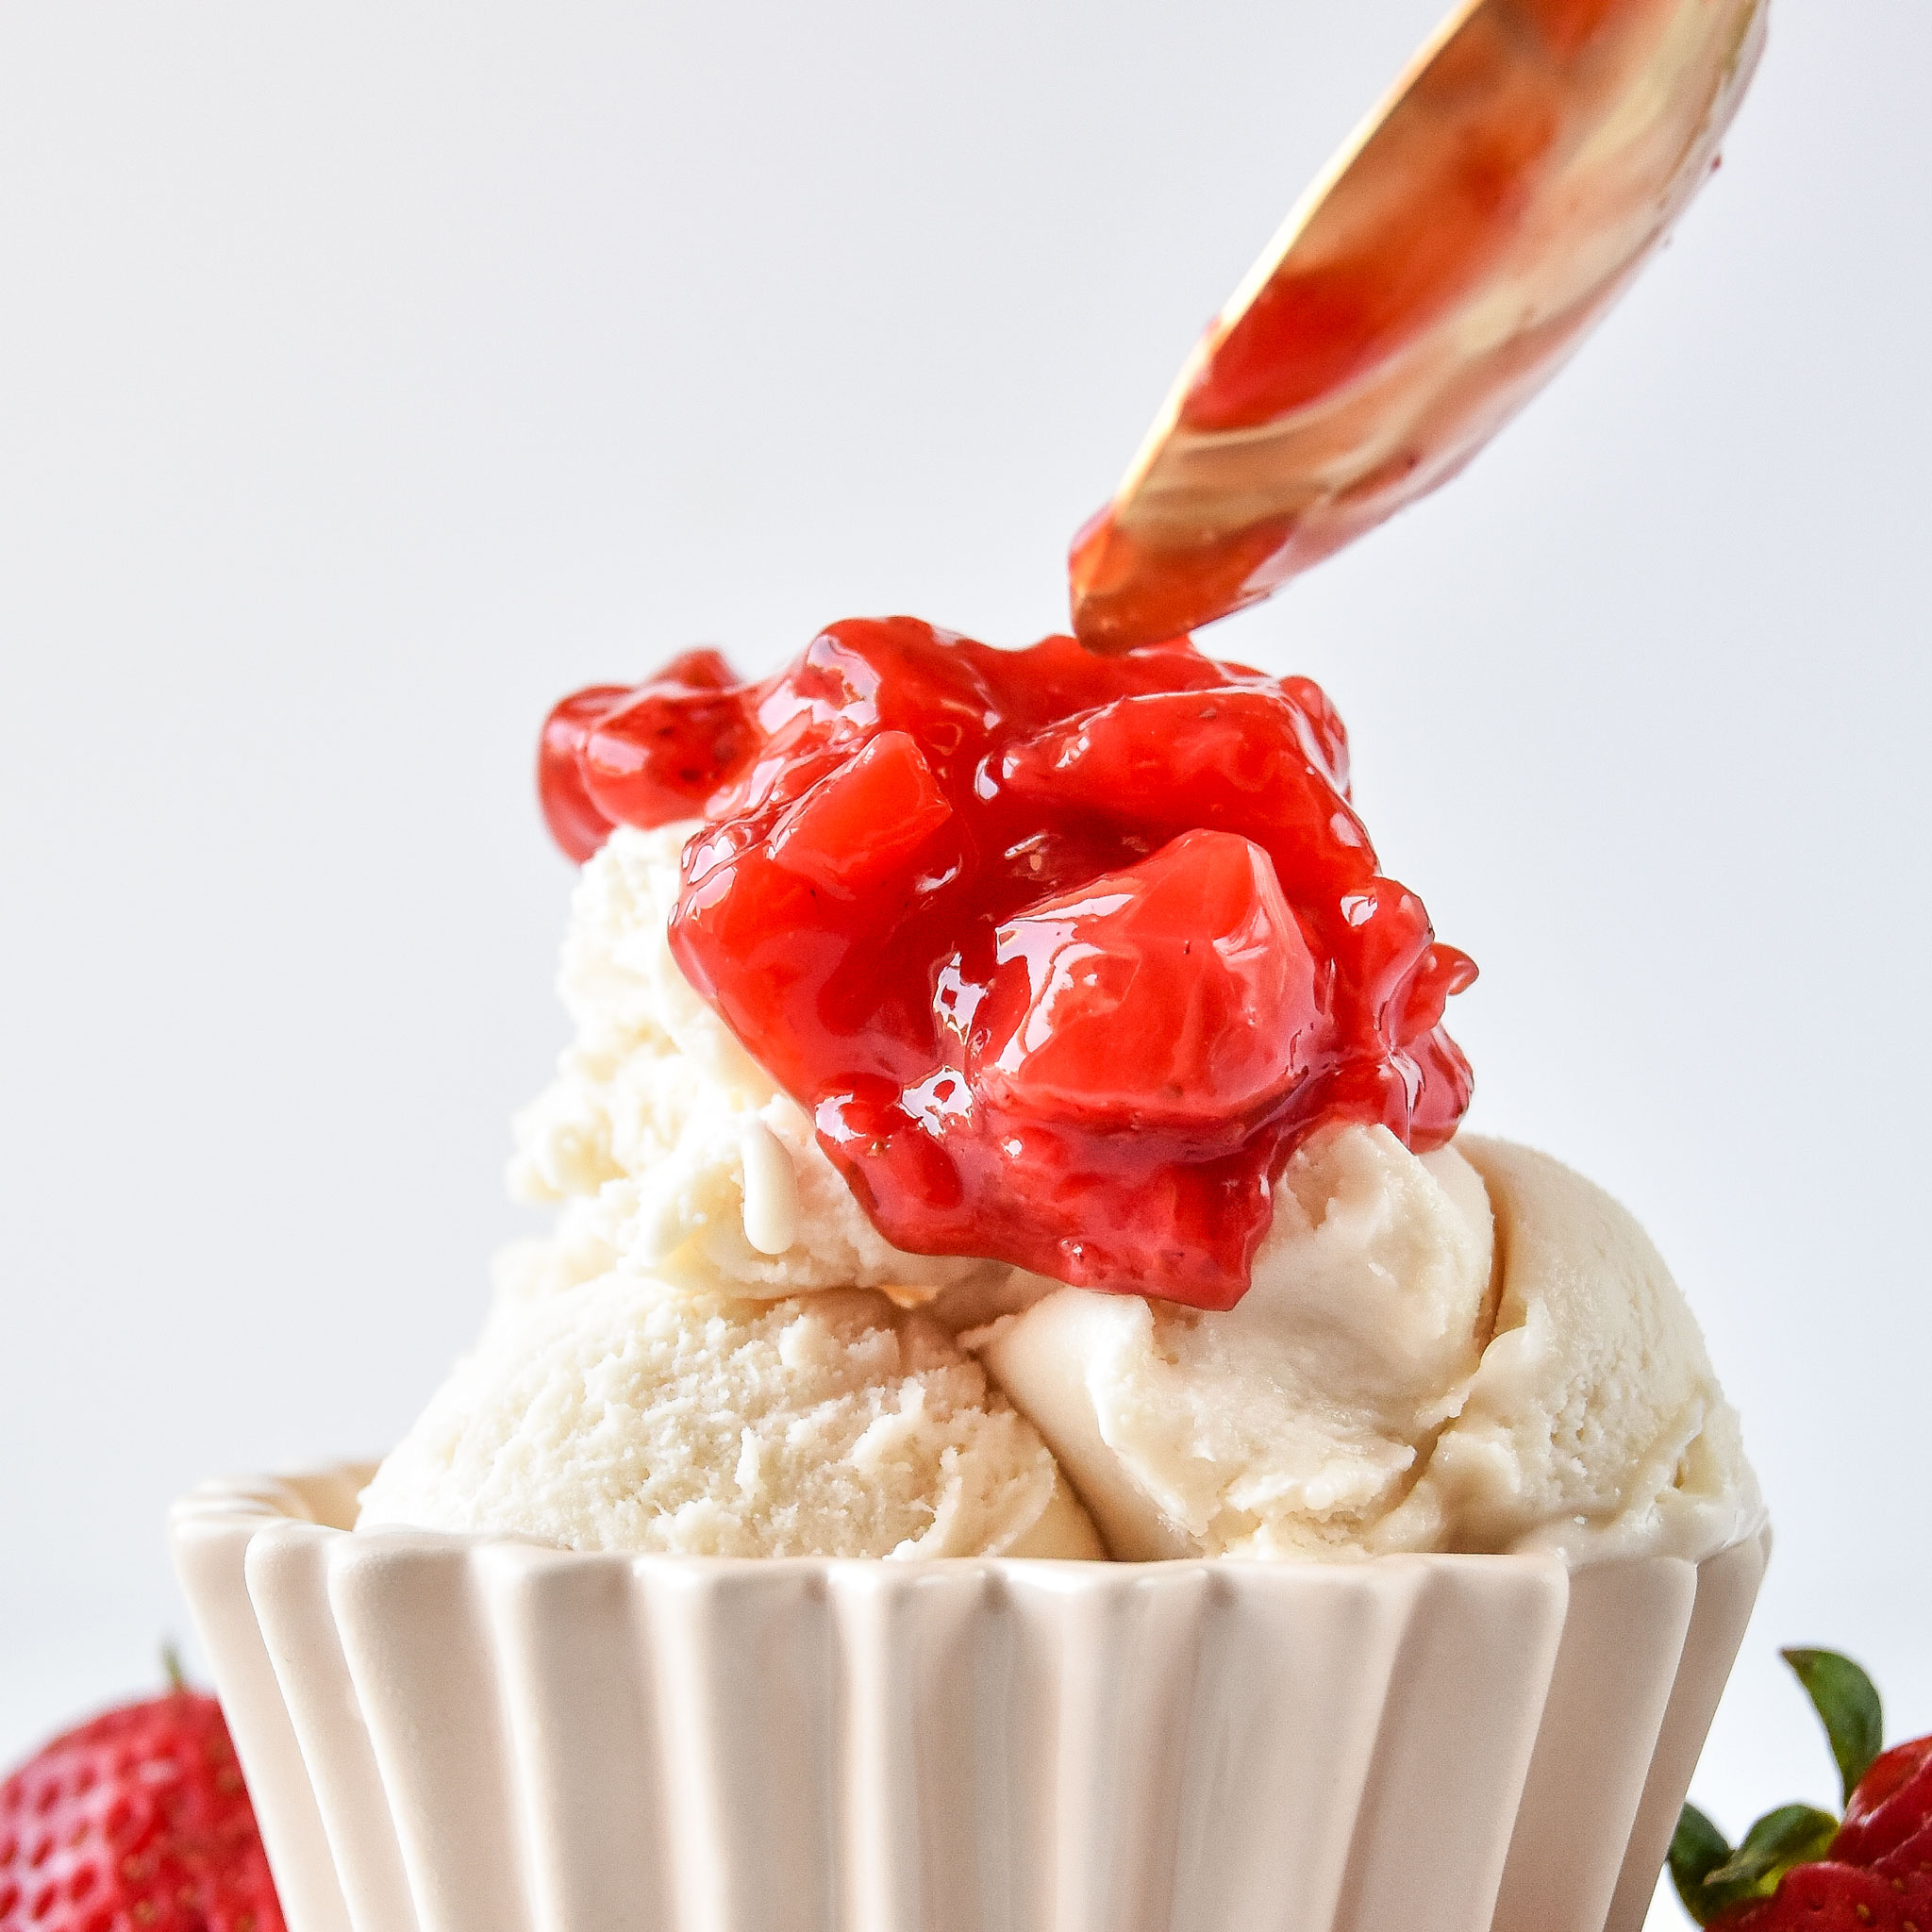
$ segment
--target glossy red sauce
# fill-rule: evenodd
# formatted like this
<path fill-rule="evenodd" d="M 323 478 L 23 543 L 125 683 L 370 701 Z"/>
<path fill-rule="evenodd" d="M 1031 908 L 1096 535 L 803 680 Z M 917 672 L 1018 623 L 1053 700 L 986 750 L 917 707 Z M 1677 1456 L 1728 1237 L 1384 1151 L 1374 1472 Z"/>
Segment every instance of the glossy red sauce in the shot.
<path fill-rule="evenodd" d="M 1441 1025 L 1445 1001 L 1475 976 L 1468 958 L 1435 941 L 1421 900 L 1384 876 L 1348 795 L 1346 736 L 1318 687 L 1210 660 L 1184 641 L 1102 659 L 1063 636 L 1006 652 L 900 617 L 838 623 L 772 678 L 740 685 L 714 652 L 691 653 L 635 689 L 598 688 L 563 701 L 544 729 L 540 778 L 548 823 L 567 853 L 586 858 L 614 825 L 707 820 L 687 846 L 670 942 L 683 971 L 774 1079 L 812 1112 L 823 1143 L 882 1233 L 902 1249 L 998 1257 L 1078 1285 L 1224 1309 L 1240 1299 L 1269 1215 L 1270 1184 L 1297 1142 L 1324 1119 L 1381 1122 L 1420 1151 L 1450 1138 L 1471 1097 L 1469 1067 Z"/>
<path fill-rule="evenodd" d="M 1121 525 L 1110 505 L 1090 520 L 1075 536 L 1068 561 L 1074 627 L 1088 650 L 1108 657 L 1178 636 L 1262 600 L 1305 563 L 1296 542 L 1298 525 L 1293 517 L 1270 517 L 1230 532 L 1208 529 L 1190 533 L 1184 541 L 1151 543 Z"/>
<path fill-rule="evenodd" d="M 1495 431 L 1500 416 L 1481 424 L 1480 406 L 1509 389 L 1510 365 L 1556 367 L 1563 335 L 1595 319 L 1595 303 L 1490 345 L 1466 341 L 1452 357 L 1428 335 L 1496 277 L 1524 242 L 1524 224 L 1565 133 L 1562 94 L 1551 80 L 1628 11 L 1628 0 L 1519 0 L 1473 13 L 1433 55 L 1422 109 L 1407 100 L 1373 135 L 1374 164 L 1350 168 L 1329 190 L 1288 251 L 1230 323 L 1211 325 L 1149 484 L 1137 483 L 1124 505 L 1108 506 L 1075 535 L 1069 560 L 1074 630 L 1089 648 L 1111 654 L 1196 628 L 1254 604 L 1440 483 Z M 1365 468 L 1362 425 L 1345 426 L 1384 377 L 1422 352 L 1440 365 L 1432 394 L 1386 397 L 1373 408 L 1384 460 Z M 1252 433 L 1301 418 L 1295 436 L 1273 451 Z M 1285 507 L 1259 517 L 1244 505 L 1271 503 Z M 1468 387 L 1459 398 L 1446 387 L 1453 375 Z"/>

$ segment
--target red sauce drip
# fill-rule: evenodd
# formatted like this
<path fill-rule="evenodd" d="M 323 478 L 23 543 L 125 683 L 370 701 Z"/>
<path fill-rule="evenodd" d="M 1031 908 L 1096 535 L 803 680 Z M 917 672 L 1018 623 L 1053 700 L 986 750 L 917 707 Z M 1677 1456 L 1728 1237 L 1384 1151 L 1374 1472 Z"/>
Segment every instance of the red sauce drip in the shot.
<path fill-rule="evenodd" d="M 1085 649 L 1109 656 L 1169 640 L 1262 600 L 1314 556 L 1291 516 L 1270 517 L 1230 532 L 1202 529 L 1174 541 L 1149 542 L 1120 525 L 1111 505 L 1095 515 L 1077 532 L 1068 558 L 1074 628 Z"/>
<path fill-rule="evenodd" d="M 1334 1117 L 1385 1124 L 1419 1151 L 1448 1141 L 1471 1097 L 1468 1064 L 1440 1024 L 1447 999 L 1475 977 L 1465 955 L 1436 943 L 1422 902 L 1384 876 L 1349 799 L 1345 733 L 1318 686 L 1208 659 L 1184 640 L 1102 659 L 1062 636 L 1013 653 L 898 618 L 841 622 L 763 683 L 735 684 L 715 653 L 690 653 L 635 690 L 594 689 L 565 700 L 544 728 L 540 776 L 547 818 L 566 852 L 586 858 L 617 822 L 647 826 L 700 815 L 669 938 L 682 970 L 774 1079 L 813 1113 L 822 1143 L 884 1236 L 906 1250 L 1006 1259 L 1074 1284 L 1224 1309 L 1239 1301 L 1270 1215 L 1270 1181 L 1312 1127 Z"/>

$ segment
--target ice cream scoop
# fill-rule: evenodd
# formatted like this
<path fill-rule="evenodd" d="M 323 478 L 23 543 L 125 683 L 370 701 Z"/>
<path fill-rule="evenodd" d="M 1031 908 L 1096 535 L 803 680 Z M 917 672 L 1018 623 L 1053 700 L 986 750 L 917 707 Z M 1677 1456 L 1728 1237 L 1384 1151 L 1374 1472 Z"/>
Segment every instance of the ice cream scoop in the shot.
<path fill-rule="evenodd" d="M 397 1525 L 528 1536 L 567 1548 L 737 1557 L 1101 1556 L 1102 1546 L 1040 1439 L 939 1324 L 864 1291 L 831 1291 L 793 1301 L 754 1302 L 684 1291 L 621 1270 L 498 1316 L 383 1464 L 363 1495 L 358 1528 Z"/>
<path fill-rule="evenodd" d="M 1757 1493 L 1693 1322 L 1657 1254 L 1626 1212 L 1553 1161 L 1468 1136 L 1419 1157 L 1384 1128 L 1337 1122 L 1310 1138 L 1277 1176 L 1249 1292 L 1232 1311 L 1199 1311 L 1147 1296 L 1080 1291 L 982 1258 L 902 1252 L 877 1233 L 809 1125 L 677 972 L 664 931 L 679 890 L 678 851 L 697 828 L 687 822 L 647 831 L 619 826 L 582 869 L 563 953 L 561 987 L 575 1027 L 554 1083 L 520 1119 L 513 1174 L 525 1197 L 566 1204 L 552 1233 L 507 1257 L 485 1357 L 498 1369 L 461 1371 L 439 1399 L 443 1418 L 473 1409 L 493 1429 L 517 1390 L 508 1368 L 534 1344 L 533 1311 L 575 1295 L 624 1342 L 609 1289 L 584 1297 L 582 1285 L 619 1271 L 754 1318 L 758 1300 L 808 1308 L 821 1291 L 869 1286 L 969 1337 L 997 1391 L 1040 1430 L 1117 1558 L 1213 1554 L 1327 1560 L 1405 1550 L 1511 1548 L 1551 1540 L 1568 1556 L 1720 1548 L 1756 1524 Z M 473 1460 L 384 1504 L 403 1519 L 455 1524 L 481 1465 Z M 589 1377 L 600 1358 L 579 1313 L 561 1322 Z M 541 1454 L 587 1481 L 576 1451 L 552 1441 Z M 618 1535 L 608 1516 L 570 1527 L 570 1537 Z M 708 1448 L 737 1468 L 736 1438 Z"/>
<path fill-rule="evenodd" d="M 1274 1222 L 1257 1256 L 1251 1291 L 1233 1310 L 1202 1312 L 1144 1299 L 1065 1289 L 967 1339 L 1017 1404 L 1037 1421 L 1090 1505 L 1115 1557 L 1139 1560 L 1205 1555 L 1319 1558 L 1436 1545 L 1440 1524 L 1399 1521 L 1424 1447 L 1461 1407 L 1491 1315 L 1491 1214 L 1481 1180 L 1454 1147 L 1416 1158 L 1385 1130 L 1343 1125 L 1322 1133 L 1295 1154 L 1275 1185 Z"/>
<path fill-rule="evenodd" d="M 1543 1155 L 1474 1136 L 1418 1158 L 1380 1129 L 1343 1127 L 1313 1141 L 1288 1163 L 1250 1292 L 1234 1310 L 1206 1313 L 1065 1288 L 967 1340 L 1054 1448 L 1117 1557 L 1357 1557 L 1407 1551 L 1554 1551 L 1574 1564 L 1636 1554 L 1702 1557 L 1760 1528 L 1763 1515 L 1737 1427 L 1683 1296 L 1636 1221 L 1607 1195 Z"/>

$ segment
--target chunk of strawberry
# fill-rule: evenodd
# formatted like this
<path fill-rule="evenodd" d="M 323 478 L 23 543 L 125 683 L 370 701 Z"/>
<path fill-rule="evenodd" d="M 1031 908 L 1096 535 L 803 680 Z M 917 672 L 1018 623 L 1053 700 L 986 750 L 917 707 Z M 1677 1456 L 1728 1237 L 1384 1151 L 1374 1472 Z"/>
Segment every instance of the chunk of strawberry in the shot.
<path fill-rule="evenodd" d="M 544 820 L 556 841 L 574 861 L 584 862 L 599 849 L 612 829 L 612 820 L 598 807 L 587 790 L 580 760 L 585 740 L 602 715 L 625 702 L 630 694 L 627 687 L 593 686 L 571 694 L 559 702 L 545 719 L 539 742 L 538 789 Z"/>
<path fill-rule="evenodd" d="M 1173 833 L 1195 826 L 1241 834 L 1264 846 L 1284 876 L 1331 867 L 1339 878 L 1365 884 L 1374 875 L 1374 857 L 1366 830 L 1343 798 L 1348 758 L 1339 722 L 1316 687 L 1296 679 L 1303 690 L 1213 690 L 1137 693 L 1044 729 L 1004 753 L 1001 781 L 1017 795 L 1049 802 L 1058 812 L 1074 808 L 1139 825 L 1165 824 Z"/>
<path fill-rule="evenodd" d="M 675 658 L 658 675 L 595 717 L 587 733 L 578 758 L 586 793 L 606 820 L 646 827 L 701 815 L 708 798 L 737 774 L 752 756 L 757 742 L 747 690 L 738 685 L 725 660 L 715 651 L 698 650 Z"/>
<path fill-rule="evenodd" d="M 1194 831 L 1174 840 L 1144 861 L 1025 910 L 998 928 L 998 974 L 988 1012 L 989 1036 L 974 1059 L 974 1085 L 991 1106 L 1013 1112 L 1121 1124 L 1245 1120 L 1282 1093 L 1301 1073 L 1297 1045 L 1321 1021 L 1315 964 L 1265 850 L 1232 832 Z"/>
<path fill-rule="evenodd" d="M 899 872 L 952 815 L 952 808 L 914 740 L 904 731 L 879 732 L 860 753 L 816 784 L 791 809 L 772 836 L 772 854 L 781 866 L 841 898 L 848 898 Z"/>

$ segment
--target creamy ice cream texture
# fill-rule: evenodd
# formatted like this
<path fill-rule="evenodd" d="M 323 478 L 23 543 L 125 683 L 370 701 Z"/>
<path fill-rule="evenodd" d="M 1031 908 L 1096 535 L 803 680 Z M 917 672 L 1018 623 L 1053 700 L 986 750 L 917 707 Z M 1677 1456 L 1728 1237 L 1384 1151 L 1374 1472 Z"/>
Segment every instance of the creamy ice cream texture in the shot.
<path fill-rule="evenodd" d="M 580 874 L 559 982 L 576 1033 L 552 1086 L 519 1121 L 511 1185 L 525 1199 L 563 1204 L 553 1234 L 507 1256 L 490 1324 L 366 1492 L 362 1523 L 529 1535 L 572 1547 L 736 1555 L 1225 1557 L 1345 1559 L 1396 1551 L 1554 1549 L 1574 1564 L 1624 1554 L 1708 1555 L 1756 1529 L 1763 1516 L 1737 1428 L 1682 1295 L 1636 1222 L 1605 1194 L 1544 1156 L 1470 1137 L 1419 1158 L 1381 1127 L 1323 1128 L 1290 1159 L 1245 1298 L 1224 1314 L 1066 1288 L 993 1263 L 898 1252 L 873 1228 L 809 1127 L 680 975 L 664 939 L 687 826 L 616 831 Z"/>
<path fill-rule="evenodd" d="M 1574 1562 L 1647 1553 L 1703 1557 L 1753 1531 L 1762 1517 L 1738 1429 L 1684 1300 L 1636 1221 L 1598 1190 L 1544 1156 L 1472 1137 L 1418 1159 L 1381 1128 L 1344 1127 L 1316 1138 L 1291 1159 L 1248 1296 L 1224 1315 L 1064 1289 L 973 1338 L 1000 1384 L 1047 1438 L 1119 1558 L 1215 1556 L 1331 1557 L 1401 1551 L 1556 1550 Z"/>
<path fill-rule="evenodd" d="M 676 1290 L 619 1269 L 493 1322 L 364 1493 L 362 1524 L 422 1524 L 449 1530 L 508 1530 L 572 1547 L 749 1557 L 814 1555 L 1098 1557 L 1105 1552 L 1036 1432 L 988 1387 L 984 1372 L 938 1323 L 863 1290 L 831 1291 L 794 1300 L 755 1301 Z"/>
<path fill-rule="evenodd" d="M 716 1286 L 757 1298 L 842 1287 L 942 1288 L 986 1274 L 987 1263 L 901 1253 L 877 1233 L 816 1141 L 806 1112 L 778 1090 L 679 973 L 664 935 L 678 887 L 678 856 L 693 826 L 684 823 L 647 832 L 621 827 L 581 871 L 562 955 L 558 990 L 576 1032 L 553 1083 L 518 1120 L 509 1186 L 525 1202 L 567 1204 L 558 1235 L 510 1256 L 508 1283 L 581 1279 L 618 1259 L 680 1284 Z"/>

